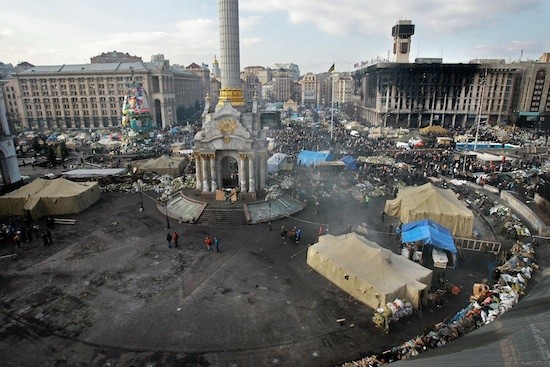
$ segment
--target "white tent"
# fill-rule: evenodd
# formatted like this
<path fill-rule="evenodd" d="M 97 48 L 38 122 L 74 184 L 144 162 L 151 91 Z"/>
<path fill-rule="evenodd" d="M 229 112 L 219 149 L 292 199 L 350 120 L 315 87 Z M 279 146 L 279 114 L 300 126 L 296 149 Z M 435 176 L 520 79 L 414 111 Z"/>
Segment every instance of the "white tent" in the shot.
<path fill-rule="evenodd" d="M 279 171 L 282 167 L 282 166 L 286 161 L 286 157 L 287 159 L 288 155 L 283 153 L 275 153 L 274 155 L 269 158 L 268 159 L 267 164 L 268 162 L 268 173 L 275 173 Z"/>
<path fill-rule="evenodd" d="M 398 297 L 409 301 L 417 309 L 427 302 L 427 295 L 432 279 L 432 271 L 408 259 L 378 245 L 362 236 L 353 233 L 346 235 L 336 236 L 328 235 L 320 236 L 317 243 L 309 247 L 307 255 L 307 261 L 308 265 L 344 291 L 374 309 L 391 301 Z"/>

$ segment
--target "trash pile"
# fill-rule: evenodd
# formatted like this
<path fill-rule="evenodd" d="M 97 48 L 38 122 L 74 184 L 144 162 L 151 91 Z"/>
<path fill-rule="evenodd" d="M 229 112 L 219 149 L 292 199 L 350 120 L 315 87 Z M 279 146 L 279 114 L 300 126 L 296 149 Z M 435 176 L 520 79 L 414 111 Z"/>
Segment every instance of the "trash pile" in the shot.
<path fill-rule="evenodd" d="M 139 179 L 134 182 L 111 183 L 99 186 L 102 193 L 125 192 L 144 192 L 153 191 L 159 194 L 163 194 L 160 200 L 164 200 L 174 192 L 184 188 L 195 188 L 196 184 L 195 175 L 189 174 L 184 177 L 182 176 L 174 178 L 169 175 L 155 175 L 149 178 Z"/>
<path fill-rule="evenodd" d="M 496 268 L 493 274 L 494 285 L 490 287 L 483 283 L 475 284 L 469 306 L 459 311 L 450 321 L 437 323 L 429 332 L 411 339 L 399 346 L 394 347 L 381 353 L 364 358 L 360 360 L 343 364 L 342 367 L 360 366 L 365 367 L 376 367 L 396 361 L 411 358 L 425 351 L 441 346 L 493 321 L 500 315 L 511 309 L 525 293 L 528 281 L 538 266 L 536 262 L 534 250 L 530 243 L 517 242 L 512 248 L 510 258 L 502 265 Z"/>
<path fill-rule="evenodd" d="M 387 333 L 389 332 L 389 323 L 396 321 L 404 317 L 409 316 L 413 313 L 413 309 L 411 303 L 408 301 L 397 298 L 392 302 L 388 302 L 384 307 L 377 308 L 374 312 L 372 320 L 377 326 L 381 328 Z"/>
<path fill-rule="evenodd" d="M 268 186 L 265 188 L 266 192 L 266 201 L 269 200 L 274 200 L 278 198 L 282 195 L 281 188 L 277 185 L 270 185 L 272 186 Z"/>
<path fill-rule="evenodd" d="M 280 184 L 281 189 L 286 190 L 291 189 L 295 184 L 295 179 L 289 176 L 285 176 L 283 180 Z"/>
<path fill-rule="evenodd" d="M 531 232 L 522 222 L 511 210 L 511 209 L 505 206 L 500 204 L 496 204 L 489 211 L 490 215 L 501 221 L 503 224 L 501 228 L 498 233 L 500 234 L 507 233 L 510 238 L 529 237 L 531 236 Z"/>
<path fill-rule="evenodd" d="M 395 163 L 395 159 L 392 157 L 381 155 L 379 156 L 359 156 L 357 159 L 358 162 L 363 162 L 371 164 L 382 165 L 386 165 L 393 166 Z"/>
<path fill-rule="evenodd" d="M 367 180 L 360 182 L 355 185 L 354 190 L 360 192 L 363 196 L 367 194 L 371 197 L 389 196 L 395 193 L 397 189 L 407 186 L 403 181 L 395 179 L 392 184 L 382 184 L 380 180 L 376 178 L 373 179 L 378 182 L 374 183 Z"/>

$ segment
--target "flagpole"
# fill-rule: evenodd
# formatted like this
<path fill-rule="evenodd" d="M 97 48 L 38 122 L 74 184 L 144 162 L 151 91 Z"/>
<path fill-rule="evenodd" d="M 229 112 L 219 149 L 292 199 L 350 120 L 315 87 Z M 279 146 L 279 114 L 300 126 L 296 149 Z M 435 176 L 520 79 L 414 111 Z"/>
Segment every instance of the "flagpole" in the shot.
<path fill-rule="evenodd" d="M 331 95 L 331 121 L 330 136 L 331 140 L 333 140 L 333 136 L 334 118 L 334 71 L 335 70 L 331 71 L 331 90 L 332 88 Z"/>

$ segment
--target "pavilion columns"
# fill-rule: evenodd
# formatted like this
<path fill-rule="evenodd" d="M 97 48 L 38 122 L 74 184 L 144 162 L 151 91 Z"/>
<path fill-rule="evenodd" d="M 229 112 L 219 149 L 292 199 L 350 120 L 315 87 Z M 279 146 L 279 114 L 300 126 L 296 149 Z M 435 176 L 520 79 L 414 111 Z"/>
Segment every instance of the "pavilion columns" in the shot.
<path fill-rule="evenodd" d="M 241 192 L 247 192 L 247 182 L 245 166 L 245 159 L 248 159 L 248 155 L 240 152 L 239 157 L 239 163 L 238 167 Z"/>
<path fill-rule="evenodd" d="M 255 176 L 254 171 L 255 173 L 254 155 L 250 154 L 248 155 L 249 163 L 249 185 L 248 192 L 251 193 L 255 193 Z"/>
<path fill-rule="evenodd" d="M 267 163 L 267 152 L 263 151 L 262 150 L 259 154 L 260 160 L 259 158 L 260 169 L 259 178 L 260 182 L 259 183 L 259 189 L 265 189 Z"/>
<path fill-rule="evenodd" d="M 205 156 L 201 156 L 201 163 L 202 183 L 202 192 L 204 193 L 209 192 L 208 178 L 207 175 L 207 155 L 203 155 Z"/>
<path fill-rule="evenodd" d="M 216 172 L 215 155 L 213 152 L 212 154 L 208 154 L 208 156 L 210 163 L 210 167 L 211 187 L 211 192 L 215 192 L 217 189 L 217 177 Z"/>
<path fill-rule="evenodd" d="M 203 176 L 202 161 L 200 153 L 194 153 L 195 160 L 195 164 L 196 174 L 195 172 L 196 180 L 196 190 L 202 190 L 203 186 Z"/>

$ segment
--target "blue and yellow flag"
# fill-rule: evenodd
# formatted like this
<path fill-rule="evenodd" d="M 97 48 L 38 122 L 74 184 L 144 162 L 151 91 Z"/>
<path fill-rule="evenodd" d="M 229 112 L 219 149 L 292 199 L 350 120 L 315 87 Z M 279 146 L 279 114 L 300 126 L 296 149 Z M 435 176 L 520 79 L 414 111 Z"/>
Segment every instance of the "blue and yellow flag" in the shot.
<path fill-rule="evenodd" d="M 335 69 L 335 64 L 334 64 L 329 68 L 328 73 L 329 73 L 333 72 Z"/>

